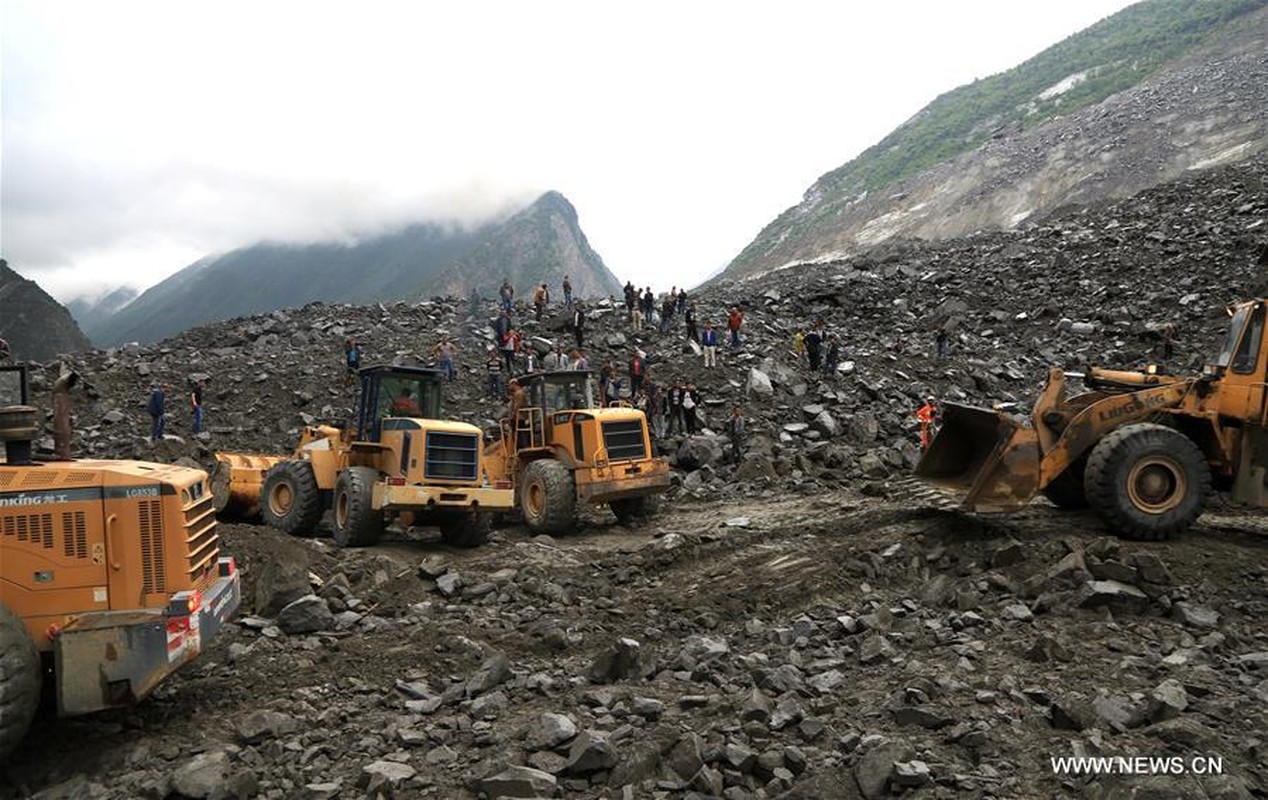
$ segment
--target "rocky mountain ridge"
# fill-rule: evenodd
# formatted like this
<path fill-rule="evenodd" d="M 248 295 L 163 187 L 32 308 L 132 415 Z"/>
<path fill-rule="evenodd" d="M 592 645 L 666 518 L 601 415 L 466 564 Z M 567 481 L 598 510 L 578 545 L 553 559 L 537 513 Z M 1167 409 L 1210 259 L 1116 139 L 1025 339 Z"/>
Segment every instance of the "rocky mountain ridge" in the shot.
<path fill-rule="evenodd" d="M 283 245 L 266 243 L 202 259 L 144 292 L 134 300 L 88 329 L 89 335 L 99 344 L 112 345 L 128 341 L 151 342 L 206 322 L 301 305 L 312 300 L 364 303 L 383 300 L 412 299 L 448 292 L 464 297 L 474 291 L 495 294 L 503 279 L 509 279 L 522 297 L 541 281 L 549 281 L 557 294 L 564 275 L 570 275 L 575 292 L 582 296 L 605 296 L 621 286 L 586 239 L 572 204 L 558 192 L 549 192 L 508 218 L 470 229 L 427 223 L 348 244 Z"/>
<path fill-rule="evenodd" d="M 59 353 L 85 350 L 92 346 L 66 308 L 49 295 L 34 282 L 24 278 L 8 266 L 7 262 L 0 260 L 0 337 L 8 341 L 14 359 L 44 361 L 54 358 Z"/>
<path fill-rule="evenodd" d="M 722 274 L 737 279 L 790 264 L 842 258 L 891 239 L 947 239 L 981 230 L 1007 230 L 1071 204 L 1080 205 L 1122 199 L 1193 170 L 1247 159 L 1268 147 L 1268 7 L 1231 21 L 1201 47 L 1136 86 L 1076 112 L 1057 117 L 1032 129 L 1003 128 L 978 148 L 883 188 L 870 190 L 847 166 L 823 176 L 807 191 L 801 203 L 774 219 Z"/>

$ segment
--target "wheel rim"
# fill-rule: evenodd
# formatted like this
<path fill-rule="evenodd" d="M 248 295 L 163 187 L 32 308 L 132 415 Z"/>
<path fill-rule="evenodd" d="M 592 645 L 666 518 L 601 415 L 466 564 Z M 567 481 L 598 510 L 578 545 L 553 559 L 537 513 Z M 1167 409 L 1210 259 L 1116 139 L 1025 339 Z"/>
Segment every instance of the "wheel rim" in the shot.
<path fill-rule="evenodd" d="M 279 483 L 272 488 L 269 497 L 269 503 L 271 512 L 278 517 L 283 517 L 288 514 L 292 507 L 294 502 L 294 493 L 292 487 L 286 483 Z"/>
<path fill-rule="evenodd" d="M 1184 471 L 1174 459 L 1160 454 L 1142 459 L 1133 466 L 1127 477 L 1127 487 L 1131 503 L 1143 512 L 1151 514 L 1162 514 L 1180 505 L 1187 491 L 1187 482 Z"/>
<path fill-rule="evenodd" d="M 342 492 L 338 494 L 335 505 L 335 521 L 338 527 L 342 528 L 346 527 L 348 519 L 349 501 L 347 492 Z"/>
<path fill-rule="evenodd" d="M 530 483 L 527 488 L 526 507 L 532 516 L 536 517 L 541 515 L 545 505 L 545 489 L 540 483 Z"/>

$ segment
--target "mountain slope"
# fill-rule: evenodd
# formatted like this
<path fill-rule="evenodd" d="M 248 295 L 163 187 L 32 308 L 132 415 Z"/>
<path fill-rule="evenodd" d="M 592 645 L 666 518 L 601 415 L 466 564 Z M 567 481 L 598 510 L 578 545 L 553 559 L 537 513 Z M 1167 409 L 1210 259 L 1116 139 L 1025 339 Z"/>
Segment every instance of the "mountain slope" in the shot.
<path fill-rule="evenodd" d="M 1007 228 L 1062 205 L 1122 198 L 1196 168 L 1248 158 L 1266 147 L 1268 15 L 1264 0 L 1229 0 L 1199 3 L 1188 0 L 1152 0 L 1131 7 L 1062 42 L 1012 70 L 944 94 L 860 157 L 818 179 L 799 204 L 777 217 L 729 265 L 725 276 L 738 279 L 786 264 L 853 253 L 894 236 L 942 238 L 989 228 Z"/>
<path fill-rule="evenodd" d="M 24 278 L 8 267 L 7 262 L 0 260 L 0 336 L 9 342 L 14 359 L 22 361 L 28 360 L 45 361 L 55 358 L 58 354 L 91 349 L 91 343 L 76 324 L 69 311 L 50 296 L 33 281 Z"/>
<path fill-rule="evenodd" d="M 95 300 L 80 298 L 68 302 L 66 306 L 82 330 L 88 331 L 102 324 L 116 312 L 138 297 L 138 291 L 131 287 L 121 287 L 103 295 Z"/>
<path fill-rule="evenodd" d="M 328 243 L 305 245 L 266 243 L 199 260 L 150 289 L 89 332 L 95 341 L 109 345 L 131 340 L 153 341 L 202 323 L 305 304 L 315 300 L 358 303 L 415 298 L 447 293 L 464 296 L 475 290 L 490 296 L 507 277 L 521 296 L 544 279 L 558 293 L 563 274 L 569 274 L 579 295 L 605 295 L 618 289 L 620 284 L 587 242 L 571 204 L 558 192 L 549 192 L 510 218 L 469 230 L 428 223 L 351 244 Z"/>

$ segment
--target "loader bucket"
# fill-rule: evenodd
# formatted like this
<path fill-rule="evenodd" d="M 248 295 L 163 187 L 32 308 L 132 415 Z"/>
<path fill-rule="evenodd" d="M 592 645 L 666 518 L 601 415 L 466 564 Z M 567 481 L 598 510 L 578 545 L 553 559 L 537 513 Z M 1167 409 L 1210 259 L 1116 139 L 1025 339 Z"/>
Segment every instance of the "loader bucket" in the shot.
<path fill-rule="evenodd" d="M 245 519 L 256 518 L 260 513 L 261 490 L 265 474 L 273 466 L 287 458 L 283 456 L 267 456 L 263 455 L 217 452 L 216 457 L 217 462 L 211 477 L 214 510 L 219 514 Z"/>
<path fill-rule="evenodd" d="M 942 426 L 916 467 L 916 476 L 928 484 L 958 500 L 962 509 L 983 512 L 1002 512 L 1016 510 L 1026 505 L 1039 489 L 1040 459 L 1037 437 L 1033 429 L 1024 425 L 1017 417 L 1004 412 L 948 403 L 943 405 Z"/>

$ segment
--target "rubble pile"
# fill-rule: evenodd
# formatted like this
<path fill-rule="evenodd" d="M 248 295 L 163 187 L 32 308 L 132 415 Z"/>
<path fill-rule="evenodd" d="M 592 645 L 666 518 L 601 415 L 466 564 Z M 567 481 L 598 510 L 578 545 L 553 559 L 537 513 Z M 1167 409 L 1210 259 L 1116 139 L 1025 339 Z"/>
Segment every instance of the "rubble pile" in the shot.
<path fill-rule="evenodd" d="M 744 346 L 707 371 L 681 332 L 634 331 L 614 303 L 594 302 L 586 344 L 593 365 L 646 351 L 653 381 L 694 380 L 705 404 L 705 432 L 658 443 L 676 465 L 679 485 L 658 516 L 636 528 L 595 513 L 578 533 L 552 539 L 509 524 L 480 549 L 447 548 L 430 529 L 394 530 L 379 547 L 338 551 L 326 538 L 294 539 L 260 525 L 221 523 L 222 549 L 238 558 L 246 586 L 241 615 L 200 659 L 135 708 L 81 719 L 42 721 L 0 774 L 0 796 L 91 797 L 777 798 L 922 797 L 1248 798 L 1268 793 L 1268 575 L 1260 513 L 1218 508 L 1175 542 L 1133 543 L 1106 537 L 1094 515 L 1062 513 L 1043 503 L 1006 518 L 981 518 L 910 506 L 898 481 L 917 455 L 912 415 L 925 394 L 977 403 L 1032 398 L 1049 364 L 1137 366 L 1159 356 L 1161 325 L 1175 325 L 1179 370 L 1198 366 L 1220 340 L 1226 302 L 1258 293 L 1267 206 L 1264 160 L 1204 174 L 1102 209 L 1075 210 L 1016 233 L 993 233 L 940 244 L 906 243 L 852 259 L 710 288 L 694 297 L 700 322 L 745 307 Z M 342 342 L 352 336 L 364 343 L 367 362 L 427 363 L 437 337 L 455 336 L 462 368 L 447 399 L 448 415 L 485 425 L 500 412 L 499 400 L 483 397 L 483 356 L 492 304 L 436 298 L 423 303 L 357 307 L 318 304 L 200 328 L 157 345 L 67 356 L 89 385 L 77 408 L 80 453 L 208 463 L 214 449 L 287 452 L 303 423 L 350 417 L 354 392 L 343 384 Z M 174 397 L 199 376 L 207 377 L 207 433 L 193 438 L 174 398 L 170 439 L 150 446 L 144 400 L 154 381 L 172 383 Z M 1222 758 L 1221 769 L 1145 776 L 1055 768 L 1052 758 Z M 836 375 L 812 375 L 789 353 L 793 330 L 822 318 L 846 349 Z M 719 424 L 732 402 L 742 402 L 752 436 L 741 464 L 726 464 Z M 522 308 L 515 317 L 539 344 L 568 336 L 558 316 L 538 323 Z M 951 335 L 947 359 L 931 353 L 937 328 Z M 37 392 L 46 392 L 58 363 L 36 369 Z"/>

